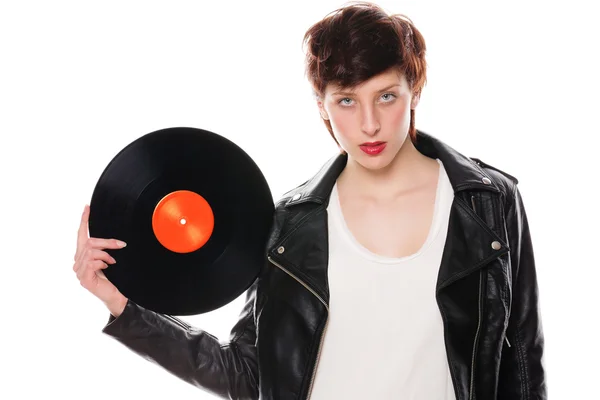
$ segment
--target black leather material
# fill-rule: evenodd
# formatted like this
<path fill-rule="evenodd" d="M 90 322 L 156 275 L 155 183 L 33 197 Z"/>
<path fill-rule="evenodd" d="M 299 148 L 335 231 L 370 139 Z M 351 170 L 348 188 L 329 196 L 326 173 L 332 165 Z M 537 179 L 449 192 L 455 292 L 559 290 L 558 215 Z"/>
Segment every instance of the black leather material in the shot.
<path fill-rule="evenodd" d="M 137 353 L 164 368 L 185 381 L 225 399 L 309 399 L 324 329 L 328 318 L 329 293 L 327 276 L 328 250 L 326 208 L 333 185 L 346 164 L 347 156 L 340 154 L 330 159 L 314 177 L 287 193 L 277 202 L 268 241 L 265 247 L 265 264 L 260 275 L 247 292 L 245 305 L 227 341 L 220 342 L 207 332 L 190 326 L 177 318 L 152 312 L 130 301 L 118 319 L 111 316 L 103 331 Z M 516 178 L 477 159 L 466 157 L 435 137 L 418 130 L 415 146 L 424 155 L 442 160 L 454 191 L 448 231 L 436 286 L 436 297 L 444 325 L 444 334 L 448 360 L 457 400 L 521 400 L 548 399 L 543 358 L 544 340 L 539 312 L 538 293 L 534 255 L 526 214 Z"/>

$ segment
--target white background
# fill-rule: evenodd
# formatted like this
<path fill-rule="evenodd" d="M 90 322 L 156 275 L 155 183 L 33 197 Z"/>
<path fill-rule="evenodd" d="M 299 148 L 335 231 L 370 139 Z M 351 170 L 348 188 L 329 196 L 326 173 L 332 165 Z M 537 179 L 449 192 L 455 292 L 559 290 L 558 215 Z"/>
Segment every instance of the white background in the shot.
<path fill-rule="evenodd" d="M 11 399 L 82 396 L 88 399 L 214 398 L 133 353 L 100 331 L 110 315 L 104 305 L 80 286 L 72 269 L 77 227 L 84 204 L 88 203 L 99 175 L 118 150 L 144 134 L 171 126 L 190 126 L 211 130 L 232 140 L 252 156 L 265 175 L 275 198 L 309 178 L 337 150 L 318 114 L 305 78 L 301 42 L 307 28 L 344 3 L 321 0 L 312 2 L 246 1 L 52 1 L 1 2 L 0 12 L 0 183 L 2 302 L 0 398 Z M 467 156 L 476 157 L 518 177 L 530 223 L 537 265 L 546 347 L 547 374 L 551 399 L 590 398 L 598 379 L 597 283 L 598 275 L 598 172 L 596 150 L 598 130 L 598 27 L 594 12 L 582 2 L 519 1 L 489 5 L 482 2 L 379 1 L 388 12 L 408 14 L 427 42 L 428 80 L 417 113 L 417 127 L 438 137 Z M 225 340 L 243 305 L 243 295 L 220 310 L 183 319 Z"/>

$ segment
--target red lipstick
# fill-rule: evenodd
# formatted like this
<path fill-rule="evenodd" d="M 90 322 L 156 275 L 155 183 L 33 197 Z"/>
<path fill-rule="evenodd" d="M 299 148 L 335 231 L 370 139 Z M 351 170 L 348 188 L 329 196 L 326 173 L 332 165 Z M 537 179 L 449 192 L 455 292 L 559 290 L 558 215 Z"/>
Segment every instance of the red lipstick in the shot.
<path fill-rule="evenodd" d="M 386 142 L 383 142 L 380 141 L 376 142 L 367 142 L 360 145 L 361 150 L 367 154 L 372 155 L 376 155 L 380 153 L 384 150 L 386 146 Z"/>

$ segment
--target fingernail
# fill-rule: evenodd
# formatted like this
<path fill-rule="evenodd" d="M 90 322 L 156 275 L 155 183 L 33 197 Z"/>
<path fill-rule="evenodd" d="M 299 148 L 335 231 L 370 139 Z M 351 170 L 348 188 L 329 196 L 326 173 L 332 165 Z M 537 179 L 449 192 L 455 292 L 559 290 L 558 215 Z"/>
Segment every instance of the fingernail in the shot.
<path fill-rule="evenodd" d="M 126 243 L 122 241 L 118 240 L 117 239 L 117 244 L 121 247 L 125 247 L 126 245 Z"/>

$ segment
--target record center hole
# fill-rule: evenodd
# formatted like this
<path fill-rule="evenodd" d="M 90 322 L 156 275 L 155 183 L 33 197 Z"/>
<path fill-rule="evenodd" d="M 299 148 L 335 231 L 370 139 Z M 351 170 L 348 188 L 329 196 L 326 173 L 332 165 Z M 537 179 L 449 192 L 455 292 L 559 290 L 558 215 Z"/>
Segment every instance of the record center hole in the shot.
<path fill-rule="evenodd" d="M 186 223 L 186 219 L 182 218 L 181 220 L 180 218 L 180 223 L 181 225 L 185 225 Z"/>

